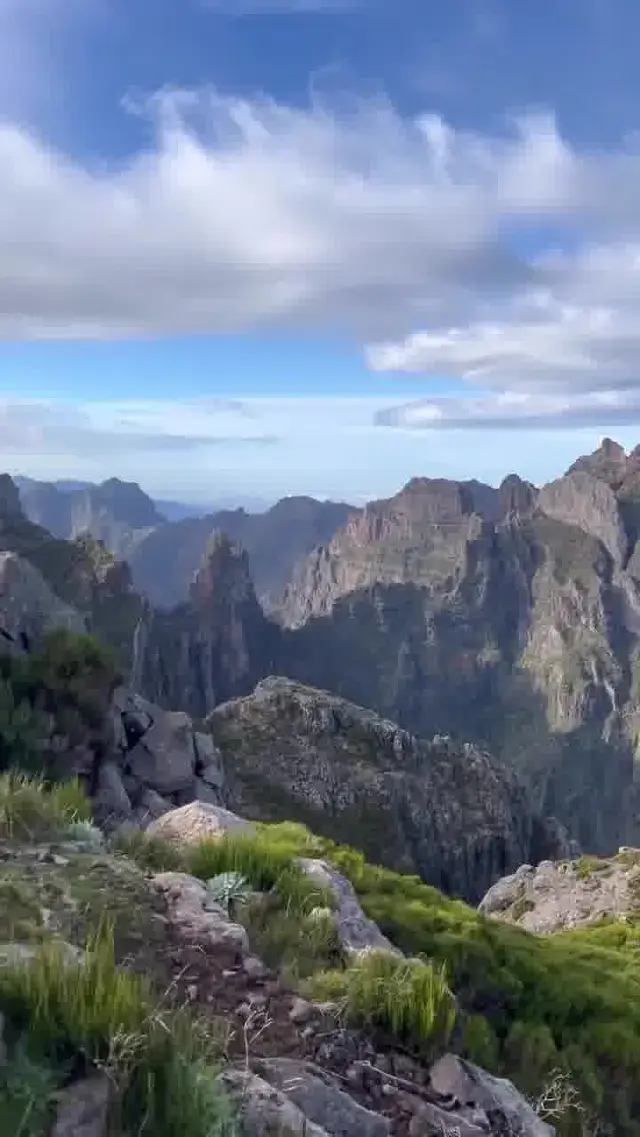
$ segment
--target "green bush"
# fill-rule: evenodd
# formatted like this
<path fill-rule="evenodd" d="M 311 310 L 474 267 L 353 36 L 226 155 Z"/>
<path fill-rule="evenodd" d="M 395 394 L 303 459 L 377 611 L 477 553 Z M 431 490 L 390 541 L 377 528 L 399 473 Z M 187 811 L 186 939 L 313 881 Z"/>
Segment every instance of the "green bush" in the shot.
<path fill-rule="evenodd" d="M 53 757 L 47 746 L 54 735 L 62 737 L 68 745 L 90 744 L 96 752 L 105 747 L 108 710 L 112 692 L 121 679 L 112 654 L 92 636 L 74 634 L 63 629 L 46 634 L 34 652 L 19 656 L 7 654 L 0 656 L 0 769 L 16 768 L 47 773 Z"/>
<path fill-rule="evenodd" d="M 158 1137 L 222 1137 L 235 1131 L 233 1116 L 216 1078 L 212 1040 L 203 1026 L 184 1012 L 172 1012 L 161 1007 L 142 978 L 124 971 L 115 961 L 113 929 L 105 922 L 88 941 L 83 959 L 73 964 L 60 946 L 47 943 L 31 961 L 0 968 L 0 1005 L 27 1054 L 54 1070 L 66 1069 L 80 1061 L 106 1070 L 116 1090 L 117 1122 L 124 1135 Z"/>
<path fill-rule="evenodd" d="M 317 974 L 311 981 L 311 989 L 315 997 L 339 1001 L 349 1021 L 383 1029 L 396 1039 L 410 1042 L 423 1053 L 430 1053 L 437 1047 L 447 1046 L 455 1021 L 455 1005 L 443 967 L 436 967 L 415 959 L 405 959 L 385 951 L 372 951 L 363 955 L 346 968 Z"/>
<path fill-rule="evenodd" d="M 80 821 L 90 821 L 91 807 L 80 784 L 76 779 L 47 786 L 42 779 L 17 772 L 0 774 L 0 837 L 21 840 L 43 840 L 62 835 L 67 826 Z"/>

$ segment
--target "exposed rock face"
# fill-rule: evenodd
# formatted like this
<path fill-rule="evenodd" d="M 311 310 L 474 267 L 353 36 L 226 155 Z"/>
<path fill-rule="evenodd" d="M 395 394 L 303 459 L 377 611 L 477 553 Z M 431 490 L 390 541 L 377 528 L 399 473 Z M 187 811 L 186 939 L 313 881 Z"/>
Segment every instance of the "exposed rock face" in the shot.
<path fill-rule="evenodd" d="M 287 594 L 283 618 L 291 630 L 286 636 L 281 671 L 373 708 L 421 736 L 438 732 L 477 742 L 522 771 L 541 813 L 557 815 L 583 847 L 602 852 L 640 840 L 634 753 L 640 718 L 635 659 L 640 648 L 640 492 L 634 497 L 639 478 L 640 458 L 606 441 L 596 454 L 580 460 L 567 475 L 538 491 L 513 476 L 498 491 L 498 519 L 480 516 L 467 486 L 415 478 L 395 498 L 369 504 L 362 514 L 300 564 Z"/>
<path fill-rule="evenodd" d="M 546 861 L 535 867 L 523 864 L 516 872 L 493 885 L 479 905 L 480 911 L 497 918 L 515 923 L 531 932 L 547 933 L 597 922 L 606 917 L 622 918 L 630 914 L 637 914 L 640 903 L 640 849 L 621 849 L 617 856 L 607 860 L 585 857 L 578 860 L 555 863 Z"/>
<path fill-rule="evenodd" d="M 547 516 L 582 530 L 597 539 L 610 554 L 615 564 L 622 564 L 626 554 L 627 538 L 615 495 L 607 483 L 583 470 L 576 470 L 543 487 L 538 497 L 538 507 Z"/>
<path fill-rule="evenodd" d="M 166 707 L 185 710 L 197 716 L 239 691 L 250 690 L 275 655 L 280 636 L 278 628 L 268 622 L 256 598 L 249 572 L 247 554 L 218 532 L 212 540 L 191 588 L 190 602 L 168 613 L 147 611 L 137 630 L 132 671 L 132 685 Z"/>
<path fill-rule="evenodd" d="M 532 814 L 526 794 L 515 777 L 486 754 L 469 745 L 456 745 L 448 739 L 420 740 L 376 715 L 325 692 L 272 676 L 258 685 L 253 695 L 218 706 L 206 720 L 224 759 L 226 804 L 244 816 L 265 820 L 299 819 L 319 833 L 363 849 L 370 859 L 419 874 L 446 891 L 473 898 L 481 895 L 483 880 L 488 883 L 504 870 L 500 866 L 521 864 L 523 849 L 532 850 L 531 859 L 559 852 L 558 835 Z"/>
<path fill-rule="evenodd" d="M 80 634 L 88 629 L 86 620 L 79 612 L 56 596 L 39 571 L 28 561 L 11 552 L 2 552 L 0 556 L 0 621 L 3 633 L 3 642 L 19 644 L 21 635 L 27 637 L 27 643 L 39 639 L 44 632 L 56 628 L 63 627 Z"/>

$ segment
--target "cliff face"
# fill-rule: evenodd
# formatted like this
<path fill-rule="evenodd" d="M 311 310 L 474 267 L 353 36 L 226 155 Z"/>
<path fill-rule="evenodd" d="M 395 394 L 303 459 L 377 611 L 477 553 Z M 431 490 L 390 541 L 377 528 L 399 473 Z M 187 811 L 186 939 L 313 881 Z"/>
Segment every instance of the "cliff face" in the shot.
<path fill-rule="evenodd" d="M 167 707 L 184 710 L 198 716 L 231 696 L 251 690 L 260 677 L 272 669 L 280 641 L 279 629 L 267 620 L 257 600 L 249 572 L 247 553 L 232 543 L 226 535 L 218 533 L 213 536 L 192 585 L 188 602 L 166 613 L 147 607 L 135 633 L 132 669 L 132 685 L 153 700 Z"/>
<path fill-rule="evenodd" d="M 372 712 L 325 692 L 274 676 L 262 681 L 251 695 L 218 706 L 205 721 L 223 757 L 226 803 L 249 818 L 276 822 L 296 817 L 324 836 L 361 848 L 367 856 L 392 868 L 417 874 L 438 887 L 471 900 L 478 900 L 486 882 L 493 882 L 507 864 L 513 868 L 525 861 L 560 855 L 567 850 L 557 827 L 540 819 L 531 809 L 524 787 L 504 766 L 470 744 L 457 744 L 448 738 L 421 740 Z"/>
<path fill-rule="evenodd" d="M 415 478 L 396 497 L 371 505 L 301 564 L 286 596 L 286 673 L 372 707 L 419 734 L 437 731 L 484 745 L 523 773 L 542 812 L 557 813 L 584 846 L 604 851 L 639 840 L 635 753 L 639 719 L 636 674 L 640 627 L 638 520 L 635 492 L 639 458 L 606 441 L 598 452 L 579 461 L 567 475 L 538 490 L 512 476 L 498 490 L 497 519 L 479 515 L 466 485 Z"/>

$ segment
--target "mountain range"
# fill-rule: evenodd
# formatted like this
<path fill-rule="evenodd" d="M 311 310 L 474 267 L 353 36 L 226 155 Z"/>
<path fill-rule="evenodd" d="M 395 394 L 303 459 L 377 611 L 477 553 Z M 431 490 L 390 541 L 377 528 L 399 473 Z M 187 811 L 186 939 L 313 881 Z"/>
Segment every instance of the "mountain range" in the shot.
<path fill-rule="evenodd" d="M 101 598 L 96 617 L 100 631 L 124 652 L 134 686 L 153 701 L 202 717 L 226 700 L 248 695 L 266 675 L 281 675 L 369 708 L 417 737 L 450 736 L 456 744 L 474 743 L 521 777 L 537 814 L 557 817 L 573 840 L 589 851 L 608 853 L 623 844 L 640 843 L 637 750 L 640 710 L 637 670 L 640 645 L 640 456 L 606 438 L 596 453 L 579 458 L 563 476 L 538 488 L 512 474 L 497 489 L 478 483 L 416 477 L 390 499 L 371 502 L 363 509 L 305 499 L 286 499 L 259 516 L 237 511 L 167 524 L 138 487 L 131 487 L 131 512 L 101 512 L 109 491 L 122 500 L 121 483 L 107 482 L 93 494 L 92 533 L 130 560 L 133 581 L 113 561 L 109 579 L 124 590 L 122 602 Z M 96 602 L 83 596 L 85 613 Z"/>

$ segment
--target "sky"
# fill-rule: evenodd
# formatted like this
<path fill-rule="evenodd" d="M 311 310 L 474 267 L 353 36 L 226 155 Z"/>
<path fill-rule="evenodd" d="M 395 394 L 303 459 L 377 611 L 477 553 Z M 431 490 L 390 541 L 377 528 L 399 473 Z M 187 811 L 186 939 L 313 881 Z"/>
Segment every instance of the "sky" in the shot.
<path fill-rule="evenodd" d="M 414 475 L 499 480 L 514 470 L 540 484 L 610 434 L 630 449 L 640 438 L 640 10 L 637 0 L 179 0 L 0 0 L 0 439 L 4 468 L 38 478 L 135 479 L 152 495 L 203 503 L 220 497 L 304 493 L 353 501 L 389 495 Z"/>

